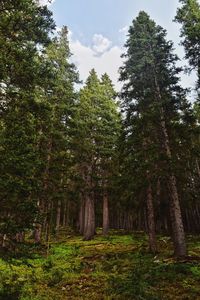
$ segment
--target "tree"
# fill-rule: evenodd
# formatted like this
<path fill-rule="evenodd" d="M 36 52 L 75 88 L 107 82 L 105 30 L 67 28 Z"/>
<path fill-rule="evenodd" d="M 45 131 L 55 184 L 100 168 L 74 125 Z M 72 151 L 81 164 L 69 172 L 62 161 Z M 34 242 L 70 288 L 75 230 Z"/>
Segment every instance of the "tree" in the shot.
<path fill-rule="evenodd" d="M 174 245 L 175 255 L 180 256 L 186 255 L 186 245 L 180 206 L 180 201 L 177 188 L 177 184 L 174 161 L 176 155 L 173 151 L 174 136 L 176 133 L 174 124 L 180 121 L 179 109 L 181 111 L 182 103 L 185 99 L 185 93 L 178 84 L 179 79 L 177 76 L 181 70 L 175 66 L 177 58 L 173 53 L 173 44 L 166 41 L 166 31 L 152 21 L 145 12 L 140 12 L 138 17 L 134 20 L 132 25 L 129 30 L 129 36 L 126 44 L 127 52 L 124 56 L 126 60 L 121 70 L 121 81 L 125 82 L 122 92 L 122 97 L 126 113 L 127 127 L 127 138 L 131 135 L 139 135 L 138 139 L 141 145 L 141 154 L 145 163 L 146 174 L 148 173 L 147 181 L 152 180 L 156 169 L 164 168 L 164 174 L 167 183 L 169 196 L 169 207 L 173 234 L 172 234 Z M 151 149 L 154 148 L 151 156 L 145 149 Z M 148 183 L 148 186 L 148 196 L 151 189 Z M 136 131 L 140 128 L 140 132 Z M 148 164 L 152 169 L 149 169 Z"/>
<path fill-rule="evenodd" d="M 39 92 L 43 97 L 43 103 L 49 107 L 49 112 L 44 120 L 44 115 L 40 120 L 38 125 L 39 137 L 38 143 L 39 147 L 41 166 L 40 170 L 41 190 L 38 205 L 40 209 L 40 213 L 45 217 L 43 221 L 43 228 L 46 232 L 46 239 L 51 229 L 55 229 L 58 234 L 61 221 L 61 209 L 65 204 L 67 196 L 67 191 L 70 168 L 70 151 L 69 147 L 71 120 L 76 99 L 76 94 L 74 90 L 74 84 L 78 82 L 78 75 L 74 65 L 69 62 L 71 55 L 68 40 L 68 28 L 64 26 L 58 36 L 53 38 L 52 42 L 48 47 L 43 57 L 43 64 L 49 66 L 51 77 L 47 78 L 47 82 L 44 85 L 43 90 Z M 51 218 L 54 213 L 55 217 Z M 37 230 L 36 235 L 38 236 Z"/>
<path fill-rule="evenodd" d="M 104 217 L 106 210 L 106 222 L 104 218 L 105 234 L 108 229 L 108 188 L 110 172 L 110 166 L 112 163 L 113 152 L 115 151 L 115 143 L 119 126 L 119 116 L 117 112 L 117 108 L 113 98 L 115 94 L 110 80 L 108 76 L 105 74 L 100 82 L 94 69 L 92 70 L 86 82 L 85 86 L 80 92 L 80 99 L 77 105 L 74 121 L 74 136 L 73 143 L 76 168 L 78 176 L 81 182 L 80 186 L 82 201 L 80 214 L 81 218 L 80 225 L 83 230 L 84 239 L 87 240 L 93 238 L 95 231 L 95 209 L 94 211 L 95 198 L 98 198 L 99 193 L 103 194 L 104 200 Z"/>
<path fill-rule="evenodd" d="M 2 121 L 1 132 L 1 171 L 2 175 L 0 183 L 1 187 L 1 224 L 0 229 L 2 234 L 7 234 L 12 238 L 16 233 L 31 227 L 36 214 L 37 207 L 36 192 L 38 185 L 38 181 L 34 180 L 38 165 L 38 157 L 36 141 L 37 132 L 35 111 L 36 103 L 35 92 L 36 86 L 39 86 L 41 81 L 38 48 L 43 49 L 50 41 L 48 34 L 53 30 L 55 26 L 50 13 L 46 7 L 38 7 L 34 1 L 26 1 L 22 0 L 12 1 L 0 1 L 0 39 L 1 43 L 0 54 L 1 67 L 0 82 L 1 110 Z"/>
<path fill-rule="evenodd" d="M 200 88 L 200 5 L 198 1 L 199 0 L 180 0 L 182 7 L 178 8 L 176 18 L 175 16 L 175 21 L 176 21 L 182 25 L 181 32 L 181 37 L 183 38 L 182 42 L 181 42 L 184 47 L 186 55 L 186 57 L 189 61 L 190 66 L 195 69 L 197 70 L 198 77 L 197 88 Z"/>
<path fill-rule="evenodd" d="M 115 163 L 118 158 L 117 154 L 118 152 L 118 144 L 119 136 L 121 129 L 121 122 L 119 113 L 117 112 L 116 93 L 114 89 L 113 85 L 108 75 L 104 74 L 101 79 L 101 83 L 105 99 L 103 103 L 102 112 L 102 119 L 103 123 L 102 130 L 102 134 L 104 138 L 103 145 L 100 155 L 101 172 L 102 180 L 103 205 L 103 233 L 104 235 L 108 234 L 109 226 L 109 203 L 110 193 L 112 193 L 112 179 L 115 172 L 116 165 Z"/>

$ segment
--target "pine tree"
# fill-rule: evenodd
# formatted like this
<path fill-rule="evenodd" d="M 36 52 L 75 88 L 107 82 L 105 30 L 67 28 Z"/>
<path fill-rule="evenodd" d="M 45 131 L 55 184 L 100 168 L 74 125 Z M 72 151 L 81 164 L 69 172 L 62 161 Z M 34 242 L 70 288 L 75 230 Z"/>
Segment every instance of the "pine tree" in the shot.
<path fill-rule="evenodd" d="M 132 135 L 134 139 L 138 138 L 144 163 L 144 174 L 146 174 L 146 184 L 147 194 L 150 195 L 151 187 L 150 185 L 156 170 L 161 168 L 163 175 L 165 176 L 169 195 L 169 208 L 173 233 L 172 235 L 174 243 L 175 255 L 180 256 L 186 255 L 186 245 L 180 206 L 180 201 L 177 188 L 177 180 L 175 174 L 175 169 L 174 160 L 177 154 L 173 152 L 174 137 L 176 133 L 174 124 L 178 123 L 180 118 L 179 113 L 181 109 L 182 101 L 185 97 L 184 92 L 178 84 L 179 79 L 177 76 L 180 71 L 175 65 L 177 58 L 173 53 L 173 44 L 166 41 L 166 31 L 152 21 L 145 12 L 140 12 L 139 16 L 134 20 L 132 25 L 129 30 L 129 36 L 126 44 L 127 52 L 124 56 L 126 60 L 121 71 L 121 80 L 125 82 L 122 92 L 122 96 L 126 113 L 127 131 L 127 138 Z M 156 227 L 152 224 L 153 220 L 153 213 L 149 210 L 149 230 Z M 148 201 L 152 201 L 152 194 L 147 201 L 147 207 L 154 207 L 148 205 Z M 149 232 L 151 242 L 151 236 L 155 236 L 155 232 Z"/>
<path fill-rule="evenodd" d="M 95 212 L 94 208 L 95 200 L 99 192 L 103 193 L 104 200 L 108 205 L 108 182 L 110 174 L 110 166 L 112 163 L 112 158 L 117 137 L 117 133 L 119 126 L 119 117 L 117 111 L 115 102 L 113 100 L 115 94 L 110 80 L 108 76 L 104 75 L 101 82 L 98 78 L 96 72 L 92 69 L 84 87 L 80 92 L 80 99 L 76 111 L 74 122 L 74 136 L 73 143 L 76 168 L 79 177 L 82 183 L 81 186 L 81 195 L 82 199 L 80 217 L 81 215 L 80 227 L 82 228 L 85 241 L 94 237 L 95 229 Z M 107 214 L 106 223 L 105 231 L 108 231 L 108 216 Z M 103 208 L 108 212 L 108 206 Z"/>
<path fill-rule="evenodd" d="M 43 88 L 43 104 L 46 104 L 49 108 L 49 112 L 45 121 L 41 119 L 38 125 L 40 127 L 38 144 L 39 142 L 40 159 L 42 162 L 40 171 L 41 185 L 41 191 L 38 204 L 40 209 L 41 214 L 45 216 L 43 227 L 45 227 L 46 235 L 46 239 L 51 230 L 55 228 L 58 233 L 61 222 L 61 207 L 65 206 L 65 202 L 67 197 L 67 182 L 69 177 L 70 161 L 70 154 L 69 145 L 71 120 L 76 99 L 76 94 L 74 91 L 74 84 L 78 82 L 78 75 L 75 69 L 75 66 L 69 62 L 71 54 L 69 48 L 67 27 L 64 26 L 58 36 L 53 39 L 52 42 L 47 49 L 46 54 L 43 56 L 44 64 L 49 66 L 51 73 L 51 78 L 47 78 L 47 81 Z M 36 235 L 38 236 L 37 230 Z"/>
<path fill-rule="evenodd" d="M 0 39 L 1 43 L 0 54 L 1 65 L 0 84 L 1 108 L 2 123 L 1 130 L 1 173 L 2 175 L 0 183 L 1 187 L 1 224 L 0 229 L 2 234 L 6 234 L 12 239 L 16 234 L 32 226 L 37 211 L 36 198 L 36 193 L 38 185 L 38 181 L 34 180 L 39 162 L 38 157 L 36 141 L 37 134 L 35 108 L 36 108 L 35 93 L 36 86 L 39 86 L 41 82 L 41 69 L 39 63 L 39 57 L 38 48 L 43 49 L 50 41 L 48 34 L 52 31 L 55 26 L 50 13 L 47 8 L 38 7 L 34 1 L 25 1 L 21 0 L 13 1 L 0 1 Z"/>
<path fill-rule="evenodd" d="M 100 175 L 102 176 L 101 185 L 102 183 L 103 205 L 103 234 L 106 235 L 109 229 L 109 199 L 111 195 L 112 191 L 112 179 L 115 172 L 116 165 L 115 164 L 118 158 L 118 144 L 119 136 L 121 129 L 121 122 L 119 113 L 117 111 L 118 107 L 117 106 L 116 97 L 117 95 L 114 89 L 112 82 L 107 74 L 104 74 L 101 79 L 101 83 L 104 95 L 104 101 L 102 107 L 102 122 L 103 120 L 102 128 L 103 144 L 102 151 L 100 151 Z"/>
<path fill-rule="evenodd" d="M 175 20 L 181 24 L 182 26 L 181 30 L 182 44 L 184 47 L 186 55 L 186 57 L 189 61 L 190 66 L 195 69 L 197 70 L 198 78 L 197 87 L 199 90 L 200 86 L 200 5 L 198 1 L 199 0 L 180 0 L 182 7 L 177 10 L 177 14 Z"/>

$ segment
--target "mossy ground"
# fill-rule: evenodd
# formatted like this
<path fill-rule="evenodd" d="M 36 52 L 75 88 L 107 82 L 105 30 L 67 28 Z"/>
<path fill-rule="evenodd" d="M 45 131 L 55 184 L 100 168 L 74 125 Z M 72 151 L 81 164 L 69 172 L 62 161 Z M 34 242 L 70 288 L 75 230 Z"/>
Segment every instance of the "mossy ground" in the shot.
<path fill-rule="evenodd" d="M 169 238 L 165 237 L 159 237 L 159 254 L 155 256 L 148 254 L 147 238 L 143 233 L 125 234 L 117 232 L 112 232 L 108 237 L 104 237 L 98 234 L 93 241 L 85 242 L 78 236 L 68 236 L 64 232 L 57 241 L 52 241 L 47 255 L 47 249 L 44 247 L 36 247 L 30 243 L 22 246 L 23 253 L 19 252 L 12 256 L 4 254 L 4 258 L 0 259 L 0 300 L 37 300 L 92 299 L 96 300 L 105 299 L 142 299 L 146 300 L 169 299 L 173 300 L 180 299 L 187 299 L 196 300 L 200 299 L 200 264 L 196 261 L 181 261 L 177 262 L 172 256 L 172 246 Z M 188 236 L 187 240 L 189 248 L 189 255 L 200 255 L 200 237 Z"/>

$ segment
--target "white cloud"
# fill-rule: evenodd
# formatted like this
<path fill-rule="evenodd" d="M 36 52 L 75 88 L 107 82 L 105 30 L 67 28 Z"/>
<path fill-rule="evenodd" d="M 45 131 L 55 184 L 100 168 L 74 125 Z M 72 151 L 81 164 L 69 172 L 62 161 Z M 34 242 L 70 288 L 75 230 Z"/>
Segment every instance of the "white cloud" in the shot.
<path fill-rule="evenodd" d="M 94 34 L 93 39 L 93 50 L 99 54 L 101 54 L 108 50 L 112 44 L 112 42 L 108 39 L 102 35 L 100 34 Z"/>
<path fill-rule="evenodd" d="M 123 58 L 121 58 L 122 53 L 124 53 L 125 49 L 119 46 L 114 45 L 112 46 L 111 42 L 107 38 L 102 35 L 93 35 L 93 42 L 96 41 L 92 46 L 87 46 L 80 42 L 80 40 L 74 38 L 73 33 L 69 29 L 69 37 L 70 49 L 73 55 L 72 60 L 76 65 L 80 75 L 80 78 L 84 83 L 87 78 L 91 69 L 94 68 L 99 76 L 105 73 L 109 75 L 114 84 L 117 91 L 121 91 L 120 90 L 123 84 L 118 81 L 119 77 L 119 69 L 123 64 Z M 194 83 L 196 80 L 195 74 L 189 76 L 181 73 L 181 82 L 184 87 L 194 87 Z M 182 51 L 183 53 L 183 49 L 179 49 L 177 46 L 177 54 L 182 56 L 184 55 L 178 52 Z M 180 65 L 184 65 L 184 61 L 180 61 Z M 125 26 L 123 31 L 125 33 Z"/>
<path fill-rule="evenodd" d="M 128 33 L 129 26 L 125 26 L 119 30 L 119 33 L 126 34 Z"/>
<path fill-rule="evenodd" d="M 73 55 L 72 58 L 73 61 L 77 67 L 80 75 L 81 80 L 85 81 L 88 76 L 91 69 L 94 68 L 99 76 L 100 76 L 106 72 L 109 75 L 115 86 L 117 91 L 121 90 L 120 89 L 121 85 L 118 81 L 119 74 L 118 72 L 119 68 L 122 64 L 122 57 L 121 59 L 122 49 L 117 46 L 111 46 L 111 42 L 107 38 L 102 36 L 103 35 L 99 35 L 99 42 L 97 42 L 97 35 L 93 36 L 93 41 L 96 41 L 96 43 L 91 47 L 87 46 L 83 44 L 78 40 L 73 39 L 73 35 L 70 30 L 69 43 L 70 41 L 70 48 Z M 102 41 L 100 44 L 100 40 Z"/>

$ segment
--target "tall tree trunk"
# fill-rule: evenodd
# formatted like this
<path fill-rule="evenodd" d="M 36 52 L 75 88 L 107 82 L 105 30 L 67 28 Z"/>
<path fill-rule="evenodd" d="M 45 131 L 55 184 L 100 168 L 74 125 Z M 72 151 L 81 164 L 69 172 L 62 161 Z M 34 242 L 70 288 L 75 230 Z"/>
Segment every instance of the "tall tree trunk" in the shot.
<path fill-rule="evenodd" d="M 183 224 L 181 213 L 179 198 L 177 188 L 176 178 L 172 170 L 171 171 L 171 166 L 169 166 L 168 185 L 170 193 L 170 213 L 172 225 L 173 236 L 174 248 L 176 257 L 177 256 L 186 256 L 187 252 L 186 246 L 184 229 Z M 165 120 L 163 107 L 161 105 L 160 110 L 160 123 L 163 136 L 163 144 L 166 154 L 167 158 L 171 164 L 172 155 L 170 146 L 168 133 Z M 162 102 L 162 98 L 159 86 L 157 81 L 156 72 L 155 75 L 155 80 L 156 94 L 158 99 L 160 103 Z"/>
<path fill-rule="evenodd" d="M 67 204 L 65 199 L 64 203 L 63 212 L 62 225 L 65 229 L 66 223 L 66 218 Z"/>
<path fill-rule="evenodd" d="M 33 237 L 36 244 L 40 244 L 41 243 L 41 239 L 42 225 L 41 223 L 37 222 L 37 220 L 35 220 L 33 233 Z M 39 211 L 41 214 L 42 208 L 41 201 L 38 200 L 37 205 Z"/>
<path fill-rule="evenodd" d="M 156 191 L 156 198 L 157 212 L 155 220 L 156 220 L 156 228 L 159 233 L 161 233 L 162 227 L 161 208 L 160 210 L 161 204 L 161 189 L 160 176 L 157 180 Z"/>
<path fill-rule="evenodd" d="M 51 200 L 48 204 L 47 212 L 48 210 L 47 216 L 46 225 L 45 240 L 48 244 L 50 240 L 52 226 L 53 220 L 53 203 Z"/>
<path fill-rule="evenodd" d="M 82 236 L 84 234 L 84 230 L 85 214 L 85 203 L 83 195 L 82 195 L 80 207 L 79 216 L 79 231 Z"/>
<path fill-rule="evenodd" d="M 199 179 L 200 177 L 200 169 L 198 159 L 196 159 L 196 166 Z"/>
<path fill-rule="evenodd" d="M 33 231 L 34 240 L 36 244 L 40 244 L 41 243 L 41 239 L 42 225 L 38 223 L 36 225 L 35 223 L 34 233 Z"/>
<path fill-rule="evenodd" d="M 103 235 L 107 235 L 108 234 L 109 226 L 109 210 L 108 199 L 108 195 L 106 191 L 103 196 Z"/>
<path fill-rule="evenodd" d="M 87 194 L 85 201 L 85 205 L 84 222 L 84 240 L 90 240 L 94 237 L 95 231 L 95 218 L 94 205 L 94 201 L 93 194 L 92 196 L 90 192 L 89 194 Z"/>
<path fill-rule="evenodd" d="M 44 171 L 43 180 L 43 189 L 41 193 L 41 196 L 38 202 L 38 205 L 40 214 L 48 213 L 48 206 L 46 196 L 48 188 L 49 170 L 51 158 L 52 146 L 52 139 L 50 138 L 47 145 L 47 154 L 46 167 Z M 46 226 L 46 216 L 44 221 L 42 225 L 38 223 L 36 223 L 36 227 L 34 230 L 34 238 L 36 243 L 40 243 L 41 242 L 42 228 L 45 228 Z"/>
<path fill-rule="evenodd" d="M 56 234 L 60 233 L 59 232 L 60 225 L 61 213 L 61 200 L 58 200 L 57 204 L 56 217 Z"/>
<path fill-rule="evenodd" d="M 150 182 L 148 178 L 147 196 L 147 212 L 148 228 L 149 244 L 149 248 L 152 253 L 156 253 L 157 251 L 156 239 L 155 226 L 154 208 L 153 204 L 152 187 Z"/>

